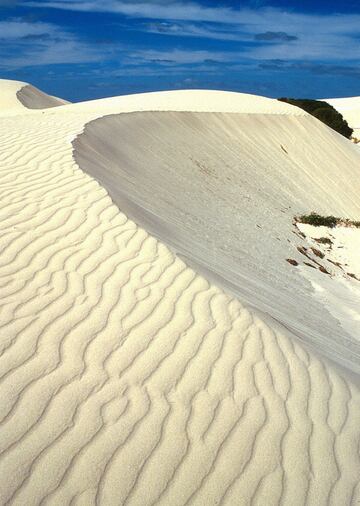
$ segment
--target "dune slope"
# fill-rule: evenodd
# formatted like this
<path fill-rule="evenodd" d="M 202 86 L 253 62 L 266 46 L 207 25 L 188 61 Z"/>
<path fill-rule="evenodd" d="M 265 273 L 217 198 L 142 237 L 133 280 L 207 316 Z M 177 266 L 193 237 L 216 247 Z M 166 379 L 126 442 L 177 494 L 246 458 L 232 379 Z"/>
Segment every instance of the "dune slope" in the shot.
<path fill-rule="evenodd" d="M 290 257 L 302 262 L 301 254 L 297 250 L 305 241 L 294 233 L 293 220 L 295 216 L 315 210 L 325 215 L 332 214 L 354 218 L 360 218 L 360 153 L 353 145 L 308 115 L 199 113 L 179 112 L 141 112 L 103 117 L 87 125 L 84 134 L 74 142 L 74 156 L 81 168 L 100 181 L 120 208 L 139 224 L 175 249 L 190 265 L 243 300 L 279 321 L 321 352 L 360 373 L 360 323 L 350 335 L 339 320 L 334 318 L 299 271 L 285 261 Z"/>
<path fill-rule="evenodd" d="M 0 503 L 15 505 L 216 505 L 252 504 L 257 505 L 356 505 L 360 499 L 359 473 L 360 391 L 351 376 L 310 351 L 281 326 L 261 318 L 258 313 L 222 291 L 183 262 L 168 247 L 130 220 L 112 201 L 104 188 L 79 168 L 74 158 L 72 141 L 84 130 L 84 125 L 102 115 L 126 108 L 126 97 L 98 103 L 73 105 L 0 117 L 0 214 L 1 218 L 0 253 L 0 399 Z M 151 97 L 146 108 L 163 107 Z M 146 96 L 137 100 L 145 108 Z M 172 113 L 162 121 L 173 121 Z M 190 119 L 202 124 L 202 118 Z M 157 153 L 161 160 L 163 147 Z"/>
<path fill-rule="evenodd" d="M 0 110 L 1 114 L 9 110 L 17 112 L 24 108 L 18 98 L 17 93 L 27 84 L 19 81 L 4 80 L 0 78 L 0 87 L 1 91 L 0 98 Z"/>
<path fill-rule="evenodd" d="M 0 88 L 1 92 L 0 99 L 0 113 L 20 113 L 27 109 L 42 109 L 54 107 L 61 105 L 67 104 L 68 102 L 62 99 L 48 95 L 28 84 L 23 82 L 0 79 Z"/>
<path fill-rule="evenodd" d="M 54 107 L 62 105 L 69 103 L 68 102 L 59 98 L 51 96 L 46 94 L 34 87 L 30 85 L 26 85 L 17 92 L 17 96 L 20 102 L 26 107 L 32 109 L 42 109 Z"/>

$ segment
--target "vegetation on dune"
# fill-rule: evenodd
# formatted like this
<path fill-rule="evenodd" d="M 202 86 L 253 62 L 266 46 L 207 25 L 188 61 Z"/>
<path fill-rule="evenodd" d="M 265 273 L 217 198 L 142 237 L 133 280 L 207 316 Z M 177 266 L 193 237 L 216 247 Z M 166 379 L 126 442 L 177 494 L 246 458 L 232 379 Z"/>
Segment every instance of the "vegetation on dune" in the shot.
<path fill-rule="evenodd" d="M 313 212 L 314 213 L 312 213 L 308 215 L 303 215 L 297 218 L 298 222 L 315 226 L 323 226 L 327 227 L 332 228 L 336 226 L 338 222 L 338 218 L 337 218 L 333 216 L 327 216 L 325 217 Z"/>
<path fill-rule="evenodd" d="M 308 215 L 304 215 L 296 217 L 296 221 L 305 224 L 316 226 L 323 226 L 333 228 L 338 225 L 346 226 L 350 226 L 360 228 L 360 221 L 354 221 L 347 219 L 337 217 L 333 216 L 322 216 L 314 212 L 313 212 Z"/>
<path fill-rule="evenodd" d="M 332 243 L 331 239 L 330 239 L 326 237 L 323 237 L 319 238 L 315 238 L 314 240 L 320 244 L 325 244 L 332 245 Z"/>
<path fill-rule="evenodd" d="M 347 138 L 351 138 L 353 131 L 343 117 L 334 107 L 327 103 L 327 102 L 309 99 L 280 98 L 278 100 L 298 107 L 304 110 L 318 119 L 334 130 Z"/>

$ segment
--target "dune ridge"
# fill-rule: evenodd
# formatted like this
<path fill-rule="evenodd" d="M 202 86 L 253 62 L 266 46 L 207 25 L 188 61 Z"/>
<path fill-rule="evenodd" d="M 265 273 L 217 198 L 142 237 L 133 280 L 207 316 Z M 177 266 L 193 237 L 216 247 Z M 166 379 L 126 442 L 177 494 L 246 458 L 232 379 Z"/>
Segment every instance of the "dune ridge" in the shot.
<path fill-rule="evenodd" d="M 0 118 L 1 253 L 0 257 L 1 311 L 0 392 L 1 400 L 0 461 L 1 503 L 15 505 L 144 505 L 265 504 L 356 505 L 360 499 L 359 473 L 360 391 L 351 378 L 304 348 L 285 331 L 264 322 L 258 315 L 196 273 L 164 245 L 128 218 L 112 202 L 105 189 L 79 168 L 73 157 L 72 141 L 84 130 L 84 125 L 109 110 L 94 103 L 92 112 L 71 105 L 47 110 Z"/>
<path fill-rule="evenodd" d="M 30 85 L 25 85 L 17 92 L 17 96 L 21 104 L 28 108 L 33 109 L 44 109 L 58 106 L 68 104 L 69 102 L 59 98 L 46 94 L 34 87 Z"/>
<path fill-rule="evenodd" d="M 25 112 L 28 109 L 43 109 L 68 104 L 69 102 L 59 98 L 51 96 L 32 86 L 24 82 L 0 79 L 0 88 L 1 92 L 0 101 L 0 112 L 3 116 L 6 113 L 14 113 L 16 114 Z"/>
<path fill-rule="evenodd" d="M 256 115 L 278 114 L 282 115 L 303 116 L 308 113 L 289 104 L 265 97 L 255 95 L 240 93 L 211 90 L 179 90 L 170 91 L 143 93 L 124 96 L 120 96 L 72 104 L 68 107 L 60 109 L 68 114 L 70 108 L 73 113 L 88 113 L 96 117 L 108 114 L 137 112 L 144 111 L 152 112 L 156 111 L 203 112 L 238 113 Z M 98 116 L 94 115 L 96 110 L 100 112 Z"/>
<path fill-rule="evenodd" d="M 4 111 L 13 111 L 18 112 L 18 109 L 23 109 L 22 105 L 18 98 L 17 93 L 28 84 L 20 81 L 15 81 L 0 79 L 0 86 L 1 90 L 0 101 L 0 112 L 3 116 Z"/>

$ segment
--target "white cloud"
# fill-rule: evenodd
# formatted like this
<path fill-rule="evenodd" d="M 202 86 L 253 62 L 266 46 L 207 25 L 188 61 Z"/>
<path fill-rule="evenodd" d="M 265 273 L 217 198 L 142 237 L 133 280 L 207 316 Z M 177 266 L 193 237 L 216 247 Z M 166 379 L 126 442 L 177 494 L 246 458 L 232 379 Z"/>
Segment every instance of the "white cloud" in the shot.
<path fill-rule="evenodd" d="M 101 61 L 105 56 L 105 49 L 98 46 L 81 41 L 71 33 L 67 32 L 52 24 L 39 22 L 29 22 L 18 19 L 13 19 L 6 21 L 0 21 L 0 54 L 1 58 L 0 63 L 0 68 L 16 68 L 51 64 L 74 63 L 78 63 L 96 61 Z M 107 47 L 107 56 L 109 53 L 109 48 Z"/>
<path fill-rule="evenodd" d="M 138 31 L 144 31 L 148 33 L 152 33 L 170 35 L 180 37 L 188 37 L 205 38 L 217 40 L 242 41 L 247 40 L 252 41 L 254 37 L 245 32 L 241 32 L 238 26 L 234 25 L 225 25 L 206 24 L 183 22 L 169 22 L 160 21 L 156 22 L 151 22 L 144 24 L 139 24 L 137 28 Z"/>
<path fill-rule="evenodd" d="M 253 61 L 280 59 L 298 61 L 318 61 L 327 62 L 360 60 L 360 47 L 357 43 L 360 27 L 360 15 L 343 14 L 339 15 L 316 15 L 291 12 L 273 8 L 248 9 L 221 7 L 207 7 L 195 1 L 167 0 L 132 1 L 114 0 L 22 0 L 21 4 L 34 9 L 42 7 L 95 12 L 109 12 L 135 18 L 137 22 L 131 24 L 131 29 L 181 37 L 197 37 L 244 42 L 236 51 L 211 51 L 177 48 L 162 50 L 145 48 L 134 51 L 130 47 L 115 55 L 115 44 L 102 45 L 94 42 L 82 40 L 77 36 L 50 23 L 28 22 L 17 19 L 0 22 L 0 38 L 12 44 L 0 44 L 0 53 L 7 66 L 17 66 L 104 61 L 112 59 L 120 64 L 141 65 L 152 63 L 169 66 L 195 64 L 231 63 L 236 64 L 241 61 Z M 255 36 L 268 33 L 284 36 L 261 38 Z"/>
<path fill-rule="evenodd" d="M 196 3 L 179 1 L 162 1 L 158 0 L 150 1 L 146 1 L 96 0 L 58 0 L 46 1 L 37 1 L 23 2 L 23 4 L 32 7 L 43 7 L 69 10 L 118 13 L 132 17 L 156 19 L 191 20 L 218 22 L 233 22 L 232 15 L 236 12 L 229 8 L 218 8 L 206 7 Z"/>
<path fill-rule="evenodd" d="M 169 66 L 176 65 L 181 65 L 207 63 L 224 63 L 233 61 L 240 56 L 239 53 L 214 51 L 196 50 L 188 50 L 175 49 L 166 51 L 150 50 L 134 51 L 128 54 L 128 63 L 147 63 L 151 62 Z"/>
<path fill-rule="evenodd" d="M 214 7 L 208 7 L 195 2 L 176 0 L 152 0 L 144 1 L 132 0 L 128 1 L 116 0 L 29 0 L 21 3 L 30 7 L 49 8 L 89 12 L 106 12 L 115 13 L 137 18 L 207 22 L 244 25 L 248 31 L 256 32 L 269 30 L 273 31 L 286 32 L 299 29 L 305 33 L 311 33 L 315 28 L 317 32 L 326 33 L 348 33 L 359 32 L 360 20 L 360 15 L 352 14 L 324 15 L 303 14 L 295 12 L 288 12 L 284 9 L 272 8 L 253 9 L 245 8 L 236 9 L 222 6 Z"/>
<path fill-rule="evenodd" d="M 34 23 L 23 21 L 19 19 L 11 19 L 13 20 L 0 21 L 0 39 L 9 39 L 13 40 L 20 39 L 25 37 L 45 35 L 55 35 L 59 33 L 59 29 L 53 25 L 48 23 L 44 23 L 40 22 Z"/>
<path fill-rule="evenodd" d="M 280 58 L 313 60 L 317 59 L 332 60 L 336 59 L 353 60 L 360 57 L 357 40 L 360 30 L 360 15 L 356 14 L 315 15 L 288 11 L 276 8 L 262 8 L 258 9 L 242 8 L 231 8 L 222 6 L 208 7 L 195 1 L 173 0 L 152 0 L 146 1 L 130 0 L 23 0 L 23 4 L 34 7 L 43 7 L 94 12 L 109 12 L 135 18 L 149 19 L 154 21 L 134 24 L 133 29 L 185 37 L 197 37 L 255 43 L 245 48 L 244 57 L 263 59 Z M 263 34 L 268 32 L 288 34 L 288 40 L 254 40 L 257 34 Z"/>
<path fill-rule="evenodd" d="M 13 67 L 18 68 L 22 67 L 61 64 L 86 63 L 100 61 L 104 60 L 104 54 L 98 51 L 97 49 L 78 42 L 79 41 L 66 41 L 52 42 L 40 48 L 33 48 L 29 50 L 25 50 L 20 56 L 11 56 L 8 58 L 4 67 L 10 68 Z"/>

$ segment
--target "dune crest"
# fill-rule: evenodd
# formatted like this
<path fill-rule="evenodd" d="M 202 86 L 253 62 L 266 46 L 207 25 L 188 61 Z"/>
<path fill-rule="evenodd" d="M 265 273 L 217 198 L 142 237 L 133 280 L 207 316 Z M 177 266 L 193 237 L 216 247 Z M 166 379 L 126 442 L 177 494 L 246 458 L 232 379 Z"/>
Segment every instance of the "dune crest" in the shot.
<path fill-rule="evenodd" d="M 24 82 L 0 79 L 0 114 L 9 113 L 16 113 L 26 112 L 27 109 L 44 109 L 58 106 L 68 104 L 67 101 L 46 94 L 34 87 Z"/>
<path fill-rule="evenodd" d="M 17 92 L 17 96 L 20 102 L 26 107 L 30 109 L 43 109 L 61 106 L 70 103 L 57 97 L 55 97 L 46 94 L 34 87 L 30 85 L 26 85 Z"/>
<path fill-rule="evenodd" d="M 72 141 L 84 131 L 85 125 L 96 118 L 126 108 L 126 97 L 118 99 L 58 107 L 38 112 L 0 117 L 1 146 L 0 181 L 1 185 L 0 294 L 0 394 L 1 398 L 0 457 L 1 503 L 15 505 L 197 505 L 233 504 L 271 505 L 355 505 L 359 500 L 360 391 L 353 378 L 300 344 L 282 327 L 262 320 L 259 315 L 191 269 L 166 246 L 137 225 L 116 207 L 103 187 L 79 168 L 74 158 Z M 130 96 L 128 108 L 135 107 L 136 98 Z M 144 96 L 138 100 L 146 108 Z"/>

